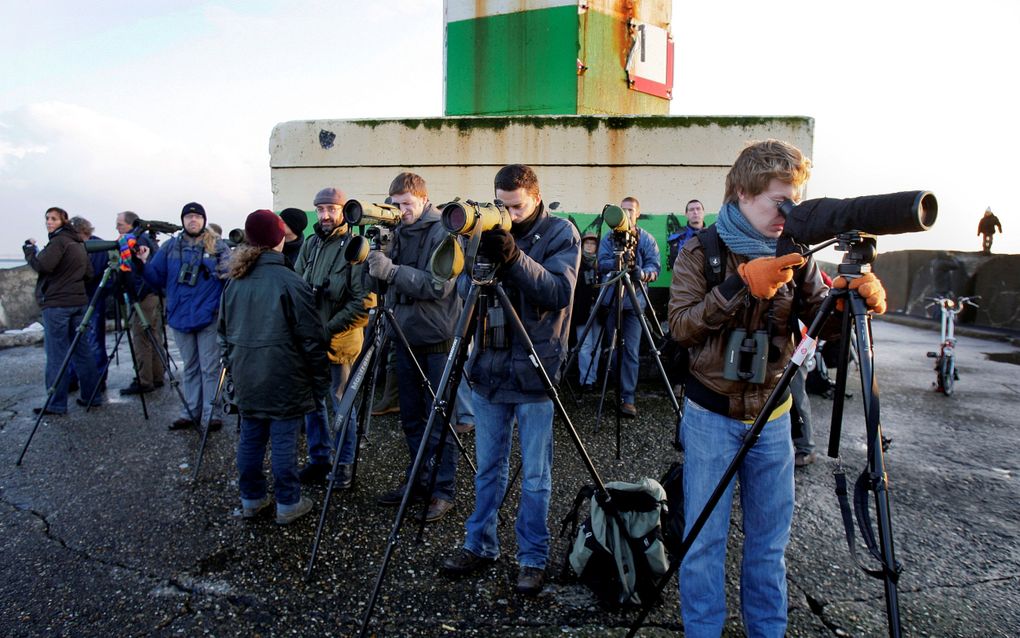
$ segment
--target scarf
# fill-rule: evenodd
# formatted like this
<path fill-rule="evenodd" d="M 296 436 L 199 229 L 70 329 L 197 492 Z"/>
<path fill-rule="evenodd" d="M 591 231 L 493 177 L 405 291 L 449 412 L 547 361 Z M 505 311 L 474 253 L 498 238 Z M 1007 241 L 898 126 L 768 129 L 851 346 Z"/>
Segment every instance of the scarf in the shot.
<path fill-rule="evenodd" d="M 775 256 L 778 239 L 764 236 L 754 228 L 739 209 L 735 203 L 725 203 L 721 209 L 716 224 L 717 230 L 720 237 L 732 252 L 754 259 L 758 257 Z"/>

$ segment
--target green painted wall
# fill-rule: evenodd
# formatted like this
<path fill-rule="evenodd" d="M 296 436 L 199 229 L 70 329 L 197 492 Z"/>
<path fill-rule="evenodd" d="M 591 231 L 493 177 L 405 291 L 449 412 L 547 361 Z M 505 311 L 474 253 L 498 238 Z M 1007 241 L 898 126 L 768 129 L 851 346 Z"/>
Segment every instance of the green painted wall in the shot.
<path fill-rule="evenodd" d="M 445 115 L 556 114 L 572 114 L 577 112 L 577 7 L 571 5 L 447 23 Z"/>

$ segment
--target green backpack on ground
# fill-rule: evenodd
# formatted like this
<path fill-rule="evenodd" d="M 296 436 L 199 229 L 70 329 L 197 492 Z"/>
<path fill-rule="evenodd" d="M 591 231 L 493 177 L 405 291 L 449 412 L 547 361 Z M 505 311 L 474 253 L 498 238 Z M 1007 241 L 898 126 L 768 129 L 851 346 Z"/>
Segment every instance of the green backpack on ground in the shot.
<path fill-rule="evenodd" d="M 564 576 L 570 568 L 597 596 L 603 603 L 611 607 L 641 605 L 655 595 L 655 583 L 667 571 L 669 564 L 663 539 L 660 519 L 666 510 L 666 492 L 655 479 L 647 478 L 638 483 L 610 482 L 605 485 L 625 527 L 621 530 L 617 518 L 608 514 L 594 496 L 594 488 L 586 485 L 580 490 L 570 511 L 562 522 L 561 537 L 566 533 L 568 525 L 572 525 L 571 535 L 575 539 L 563 568 Z M 579 510 L 585 499 L 590 500 L 590 514 L 579 527 L 577 523 Z"/>

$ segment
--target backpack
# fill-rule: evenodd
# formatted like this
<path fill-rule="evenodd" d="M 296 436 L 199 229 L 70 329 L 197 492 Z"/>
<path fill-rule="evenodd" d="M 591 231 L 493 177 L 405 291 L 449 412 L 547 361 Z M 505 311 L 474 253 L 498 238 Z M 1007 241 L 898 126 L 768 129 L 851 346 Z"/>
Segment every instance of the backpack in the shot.
<path fill-rule="evenodd" d="M 656 582 L 668 570 L 669 564 L 662 536 L 661 517 L 666 510 L 666 492 L 658 482 L 649 477 L 638 483 L 611 482 L 605 485 L 626 529 L 621 530 L 616 518 L 607 514 L 596 497 L 593 486 L 587 485 L 580 490 L 570 511 L 563 520 L 560 536 L 564 536 L 569 524 L 574 541 L 563 567 L 564 577 L 570 569 L 592 590 L 603 604 L 612 608 L 641 605 L 656 596 Z M 580 508 L 586 499 L 590 501 L 589 515 L 578 528 L 577 522 Z"/>

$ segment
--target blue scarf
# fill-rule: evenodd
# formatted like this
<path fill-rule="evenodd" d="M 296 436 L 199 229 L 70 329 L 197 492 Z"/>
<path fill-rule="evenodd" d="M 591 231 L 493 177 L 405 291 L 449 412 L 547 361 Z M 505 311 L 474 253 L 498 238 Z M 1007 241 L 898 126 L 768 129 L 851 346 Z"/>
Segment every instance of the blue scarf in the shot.
<path fill-rule="evenodd" d="M 757 257 L 772 256 L 776 254 L 777 239 L 764 236 L 754 228 L 734 203 L 725 203 L 721 209 L 716 224 L 717 232 L 728 248 L 734 253 L 748 257 L 752 259 Z"/>

